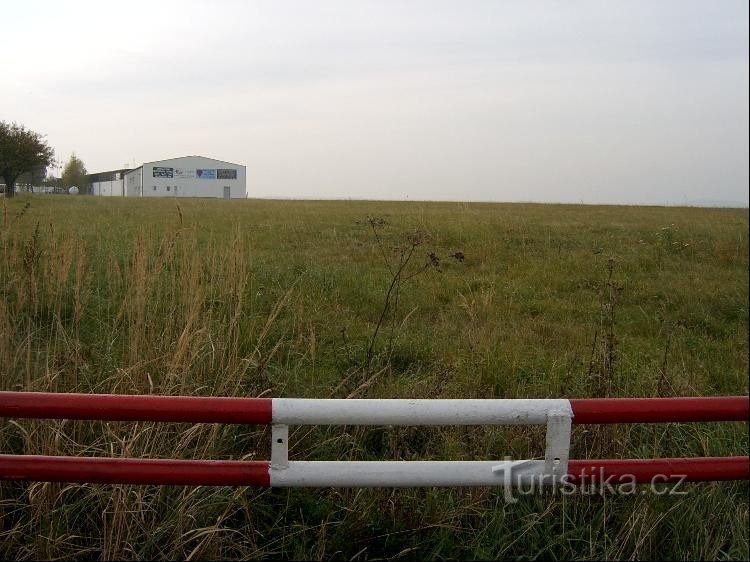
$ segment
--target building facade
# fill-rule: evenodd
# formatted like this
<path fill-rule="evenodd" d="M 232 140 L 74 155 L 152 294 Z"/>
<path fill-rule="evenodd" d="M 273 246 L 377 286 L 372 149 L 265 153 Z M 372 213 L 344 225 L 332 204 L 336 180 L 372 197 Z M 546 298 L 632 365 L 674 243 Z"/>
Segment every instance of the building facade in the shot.
<path fill-rule="evenodd" d="M 199 197 L 233 199 L 247 198 L 246 175 L 246 166 L 200 156 L 186 156 L 177 158 L 148 162 L 132 170 L 118 170 L 92 175 L 91 191 L 93 195 L 134 197 Z"/>
<path fill-rule="evenodd" d="M 102 196 L 124 196 L 124 174 L 131 170 L 127 169 L 120 169 L 88 175 L 87 178 L 90 183 L 90 188 L 89 193 L 93 195 Z"/>

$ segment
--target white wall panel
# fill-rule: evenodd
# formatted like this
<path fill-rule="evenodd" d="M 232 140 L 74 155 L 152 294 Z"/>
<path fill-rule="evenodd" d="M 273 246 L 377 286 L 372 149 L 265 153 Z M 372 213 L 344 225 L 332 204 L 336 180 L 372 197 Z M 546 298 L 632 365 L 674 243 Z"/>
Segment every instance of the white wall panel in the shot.
<path fill-rule="evenodd" d="M 246 179 L 246 170 L 245 166 L 198 156 L 188 156 L 178 158 L 146 163 L 143 166 L 144 197 L 194 197 L 223 198 L 227 195 L 232 199 L 247 198 Z M 222 171 L 224 176 L 236 174 L 236 178 L 226 177 L 221 179 Z"/>

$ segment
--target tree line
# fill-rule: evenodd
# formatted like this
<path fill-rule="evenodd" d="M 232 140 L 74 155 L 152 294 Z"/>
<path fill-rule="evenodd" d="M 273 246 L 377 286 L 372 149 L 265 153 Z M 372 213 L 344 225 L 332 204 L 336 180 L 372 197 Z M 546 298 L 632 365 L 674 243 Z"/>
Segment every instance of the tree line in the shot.
<path fill-rule="evenodd" d="M 54 155 L 54 151 L 47 143 L 43 135 L 18 124 L 0 121 L 0 178 L 4 183 L 5 197 L 14 197 L 18 187 L 23 185 L 30 186 L 32 190 L 35 185 L 67 189 L 76 185 L 83 193 L 88 189 L 87 171 L 82 160 L 73 152 L 65 165 L 60 179 L 48 175 L 48 169 L 57 165 Z"/>

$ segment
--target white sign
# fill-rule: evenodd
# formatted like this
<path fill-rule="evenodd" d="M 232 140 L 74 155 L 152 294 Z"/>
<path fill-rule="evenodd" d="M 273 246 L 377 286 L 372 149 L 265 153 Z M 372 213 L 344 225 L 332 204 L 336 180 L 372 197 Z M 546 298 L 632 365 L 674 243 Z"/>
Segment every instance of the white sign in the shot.
<path fill-rule="evenodd" d="M 186 179 L 195 178 L 195 170 L 193 169 L 175 168 L 174 173 L 174 177 L 177 178 Z"/>

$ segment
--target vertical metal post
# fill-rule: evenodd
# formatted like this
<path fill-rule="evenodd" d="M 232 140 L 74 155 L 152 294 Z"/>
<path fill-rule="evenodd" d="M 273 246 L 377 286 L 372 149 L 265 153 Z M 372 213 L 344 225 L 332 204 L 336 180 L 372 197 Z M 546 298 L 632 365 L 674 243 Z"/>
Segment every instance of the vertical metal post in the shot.
<path fill-rule="evenodd" d="M 271 457 L 271 469 L 280 469 L 282 470 L 288 468 L 288 426 L 280 424 L 273 424 L 271 434 L 272 438 Z"/>
<path fill-rule="evenodd" d="M 552 479 L 553 483 L 558 481 L 562 476 L 567 475 L 571 434 L 571 414 L 567 413 L 550 413 L 548 417 L 546 438 L 545 461 L 544 470 L 545 478 Z"/>

